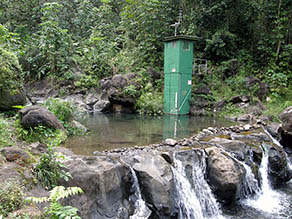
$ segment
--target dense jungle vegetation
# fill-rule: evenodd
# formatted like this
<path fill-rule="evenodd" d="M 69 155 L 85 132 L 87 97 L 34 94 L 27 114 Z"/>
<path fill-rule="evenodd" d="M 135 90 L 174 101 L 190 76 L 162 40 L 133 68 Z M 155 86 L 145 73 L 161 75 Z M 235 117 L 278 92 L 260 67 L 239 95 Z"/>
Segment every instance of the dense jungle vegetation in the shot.
<path fill-rule="evenodd" d="M 180 34 L 198 37 L 194 48 L 195 59 L 208 59 L 208 71 L 201 75 L 194 75 L 193 91 L 202 86 L 207 86 L 212 91 L 205 98 L 214 103 L 238 95 L 246 94 L 256 98 L 256 93 L 259 88 L 259 84 L 248 85 L 247 78 L 252 78 L 268 84 L 270 90 L 267 98 L 261 100 L 267 107 L 267 114 L 277 115 L 283 108 L 292 105 L 292 0 L 135 0 L 0 0 L 0 91 L 16 91 L 23 88 L 27 82 L 45 79 L 53 80 L 57 88 L 69 85 L 75 89 L 88 89 L 98 87 L 101 79 L 118 74 L 136 73 L 140 75 L 141 88 L 138 92 L 134 85 L 127 87 L 124 92 L 137 99 L 137 112 L 157 114 L 161 111 L 162 101 L 163 79 L 151 80 L 148 69 L 158 72 L 163 72 L 163 38 L 174 35 L 174 28 L 169 26 L 177 22 L 179 9 L 183 14 L 182 22 L 178 30 Z M 74 107 L 67 103 L 50 100 L 45 104 L 59 119 L 67 131 L 53 130 L 40 126 L 29 130 L 20 127 L 17 116 L 11 117 L 0 113 L 0 147 L 27 145 L 38 141 L 47 145 L 48 151 L 41 155 L 33 156 L 22 164 L 34 174 L 33 179 L 49 189 L 54 187 L 48 198 L 30 198 L 34 203 L 49 202 L 44 218 L 78 218 L 77 209 L 66 206 L 63 208 L 58 201 L 61 198 L 83 192 L 77 188 L 55 187 L 59 179 L 71 178 L 63 171 L 59 153 L 54 150 L 54 146 L 59 145 L 67 136 L 77 134 L 79 130 L 72 125 Z M 24 197 L 23 188 L 16 184 L 0 184 L 0 218 L 33 218 L 29 217 L 12 217 L 11 214 L 23 206 Z M 236 113 L 237 107 L 230 107 L 226 111 Z M 4 162 L 0 157 L 0 166 Z"/>
<path fill-rule="evenodd" d="M 52 1 L 44 0 L 1 0 L 0 8 L 0 89 L 10 89 L 21 86 L 25 81 L 52 78 L 60 84 L 71 84 L 79 88 L 97 87 L 100 79 L 117 74 L 123 74 L 132 72 L 141 74 L 146 80 L 148 76 L 146 69 L 151 68 L 159 72 L 163 72 L 163 39 L 174 34 L 174 29 L 169 26 L 177 21 L 179 8 L 183 13 L 183 21 L 179 29 L 179 34 L 192 35 L 200 38 L 195 44 L 195 57 L 207 59 L 209 63 L 209 72 L 203 77 L 194 82 L 195 86 L 202 84 L 208 84 L 212 90 L 212 100 L 218 100 L 239 93 L 244 93 L 247 89 L 244 85 L 245 78 L 251 76 L 268 83 L 270 87 L 270 104 L 278 108 L 284 105 L 289 105 L 292 94 L 291 89 L 292 67 L 292 2 L 288 0 L 271 1 L 263 0 L 163 0 L 59 0 Z M 143 107 L 147 101 L 161 101 L 161 82 L 152 84 L 144 92 L 153 96 L 141 95 L 139 103 Z M 239 65 L 237 72 L 230 77 L 226 77 L 228 71 L 233 68 L 232 64 L 235 59 Z M 135 92 L 129 88 L 129 92 Z"/>

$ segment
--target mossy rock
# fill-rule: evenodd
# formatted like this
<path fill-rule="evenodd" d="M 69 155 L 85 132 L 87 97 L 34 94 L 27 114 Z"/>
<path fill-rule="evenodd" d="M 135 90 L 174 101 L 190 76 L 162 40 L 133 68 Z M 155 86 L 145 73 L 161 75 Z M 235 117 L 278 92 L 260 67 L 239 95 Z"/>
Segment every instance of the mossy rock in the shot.
<path fill-rule="evenodd" d="M 11 92 L 10 91 L 0 90 L 0 111 L 6 111 L 14 109 L 13 106 L 17 106 L 20 105 L 22 106 L 26 104 L 26 99 L 24 95 L 19 91 L 15 91 Z"/>

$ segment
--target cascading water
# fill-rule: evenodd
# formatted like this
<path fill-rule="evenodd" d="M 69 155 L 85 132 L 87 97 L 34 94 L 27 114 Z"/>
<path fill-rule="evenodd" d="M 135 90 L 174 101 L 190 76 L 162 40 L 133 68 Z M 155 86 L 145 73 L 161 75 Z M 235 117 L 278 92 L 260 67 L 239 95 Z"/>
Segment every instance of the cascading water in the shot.
<path fill-rule="evenodd" d="M 278 192 L 272 189 L 269 183 L 268 176 L 268 153 L 264 151 L 263 152 L 263 156 L 261 164 L 259 170 L 262 179 L 261 186 L 261 190 L 253 197 L 249 199 L 244 200 L 243 203 L 246 205 L 264 212 L 275 214 L 278 214 L 284 207 L 281 202 L 281 197 L 282 195 Z"/>
<path fill-rule="evenodd" d="M 263 127 L 264 132 L 266 133 L 268 137 L 272 140 L 273 143 L 281 147 L 282 147 L 282 146 L 279 141 L 272 136 L 267 129 Z"/>
<path fill-rule="evenodd" d="M 258 182 L 253 173 L 251 169 L 248 165 L 243 162 L 241 162 L 239 161 L 243 167 L 244 167 L 246 172 L 245 177 L 241 191 L 241 198 L 246 198 L 250 195 L 254 193 L 259 193 L 260 189 Z"/>
<path fill-rule="evenodd" d="M 131 198 L 135 199 L 135 210 L 133 215 L 129 217 L 131 218 L 129 219 L 145 219 L 149 218 L 151 214 L 151 210 L 147 207 L 145 202 L 142 198 L 139 183 L 136 174 L 132 167 L 129 166 L 133 179 L 133 183 L 132 188 L 134 191 L 133 197 Z"/>
<path fill-rule="evenodd" d="M 221 213 L 219 207 L 215 199 L 209 186 L 204 178 L 205 163 L 203 162 L 202 166 L 192 166 L 192 179 L 188 179 L 186 175 L 184 166 L 180 160 L 174 158 L 175 167 L 172 168 L 177 194 L 176 202 L 179 209 L 179 219 L 185 219 L 224 218 L 220 215 Z M 193 181 L 191 184 L 189 180 Z"/>

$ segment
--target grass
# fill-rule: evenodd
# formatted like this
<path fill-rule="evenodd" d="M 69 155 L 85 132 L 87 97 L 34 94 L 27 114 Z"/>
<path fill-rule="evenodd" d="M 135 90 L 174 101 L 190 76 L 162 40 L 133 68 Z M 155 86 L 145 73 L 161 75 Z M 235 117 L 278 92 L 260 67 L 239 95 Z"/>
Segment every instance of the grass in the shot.
<path fill-rule="evenodd" d="M 8 146 L 12 146 L 13 144 L 12 128 L 13 125 L 12 124 L 8 119 L 4 118 L 4 116 L 0 115 L 0 148 L 2 148 Z"/>
<path fill-rule="evenodd" d="M 276 122 L 280 122 L 278 115 L 282 113 L 287 107 L 292 106 L 292 99 L 284 99 L 280 98 L 280 99 L 270 101 L 265 104 L 267 108 L 267 110 L 263 112 L 263 115 L 267 115 L 272 116 L 273 121 Z"/>

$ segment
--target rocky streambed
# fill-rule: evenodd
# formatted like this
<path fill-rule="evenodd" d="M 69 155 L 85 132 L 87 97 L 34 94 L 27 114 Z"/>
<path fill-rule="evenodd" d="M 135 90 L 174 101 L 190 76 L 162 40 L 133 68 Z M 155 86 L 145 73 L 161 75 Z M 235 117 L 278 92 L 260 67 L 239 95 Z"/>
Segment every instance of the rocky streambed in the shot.
<path fill-rule="evenodd" d="M 211 218 L 253 218 L 259 215 L 263 218 L 285 218 L 289 216 L 291 195 L 284 198 L 289 191 L 282 195 L 276 195 L 276 205 L 268 208 L 269 212 L 262 208 L 275 198 L 268 195 L 277 189 L 285 189 L 292 176 L 289 159 L 286 152 L 290 153 L 290 146 L 286 140 L 291 131 L 285 127 L 290 127 L 287 120 L 282 120 L 282 125 L 276 124 L 267 126 L 261 122 L 252 125 L 247 124 L 218 128 L 213 127 L 205 128 L 192 137 L 179 140 L 169 139 L 157 144 L 95 152 L 92 156 L 77 155 L 64 148 L 56 148 L 68 158 L 63 162 L 72 177 L 68 182 L 63 181 L 59 184 L 66 186 L 77 186 L 83 189 L 83 194 L 67 198 L 64 203 L 78 208 L 82 218 L 89 219 L 128 218 L 134 219 L 151 218 L 188 218 L 192 219 Z M 32 154 L 43 154 L 46 150 L 46 146 L 35 142 L 24 149 L 19 147 L 6 147 L 1 150 L 0 163 L 0 182 L 18 182 L 25 187 L 26 196 L 39 196 L 46 195 L 47 191 L 36 184 L 29 168 L 33 158 Z M 259 204 L 258 200 L 264 200 L 264 204 Z M 283 148 L 277 140 L 284 144 Z M 287 110 L 283 115 L 291 112 Z"/>
<path fill-rule="evenodd" d="M 78 186 L 83 189 L 84 194 L 67 199 L 66 203 L 79 208 L 82 218 L 202 218 L 221 217 L 225 206 L 236 205 L 242 201 L 248 199 L 259 192 L 263 186 L 263 178 L 260 168 L 264 155 L 268 156 L 267 175 L 271 188 L 277 188 L 284 185 L 291 179 L 292 175 L 285 152 L 281 147 L 273 143 L 268 134 L 266 134 L 261 125 L 240 125 L 227 128 L 208 128 L 203 130 L 198 134 L 190 138 L 177 141 L 169 138 L 160 144 L 125 149 L 117 149 L 105 152 L 99 152 L 92 156 L 71 155 L 65 163 L 73 178 L 67 182 L 61 182 L 66 186 Z M 143 205 L 137 205 L 138 200 L 143 201 Z M 270 218 L 271 214 L 265 217 L 263 212 L 263 218 Z M 272 217 L 277 217 L 272 213 Z"/>
<path fill-rule="evenodd" d="M 292 176 L 289 159 L 286 153 L 290 153 L 291 147 L 289 143 L 290 129 L 290 111 L 289 107 L 280 117 L 283 125 L 276 124 L 267 126 L 259 121 L 252 125 L 246 124 L 220 128 L 210 127 L 204 129 L 192 137 L 179 140 L 169 139 L 157 144 L 95 152 L 92 156 L 77 155 L 64 148 L 57 149 L 68 157 L 63 163 L 72 177 L 68 182 L 59 182 L 65 186 L 78 186 L 85 192 L 81 195 L 69 197 L 63 202 L 78 208 L 82 218 L 89 219 L 126 218 L 136 219 L 143 218 L 188 218 L 192 219 L 211 218 L 252 218 L 259 215 L 263 218 L 287 218 L 289 214 L 291 195 L 283 200 L 284 195 L 276 195 L 276 203 L 270 212 L 260 208 L 268 203 L 258 204 L 258 200 L 270 201 L 270 193 L 279 188 L 285 188 Z M 35 142 L 24 149 L 19 147 L 6 147 L 1 150 L 0 163 L 0 182 L 8 181 L 17 182 L 25 187 L 26 196 L 39 196 L 48 192 L 37 185 L 30 169 L 34 157 L 30 154 L 43 154 L 46 150 L 46 146 Z M 33 105 L 20 111 L 21 124 L 29 111 L 36 111 Z M 35 118 L 34 113 L 28 113 Z"/>

